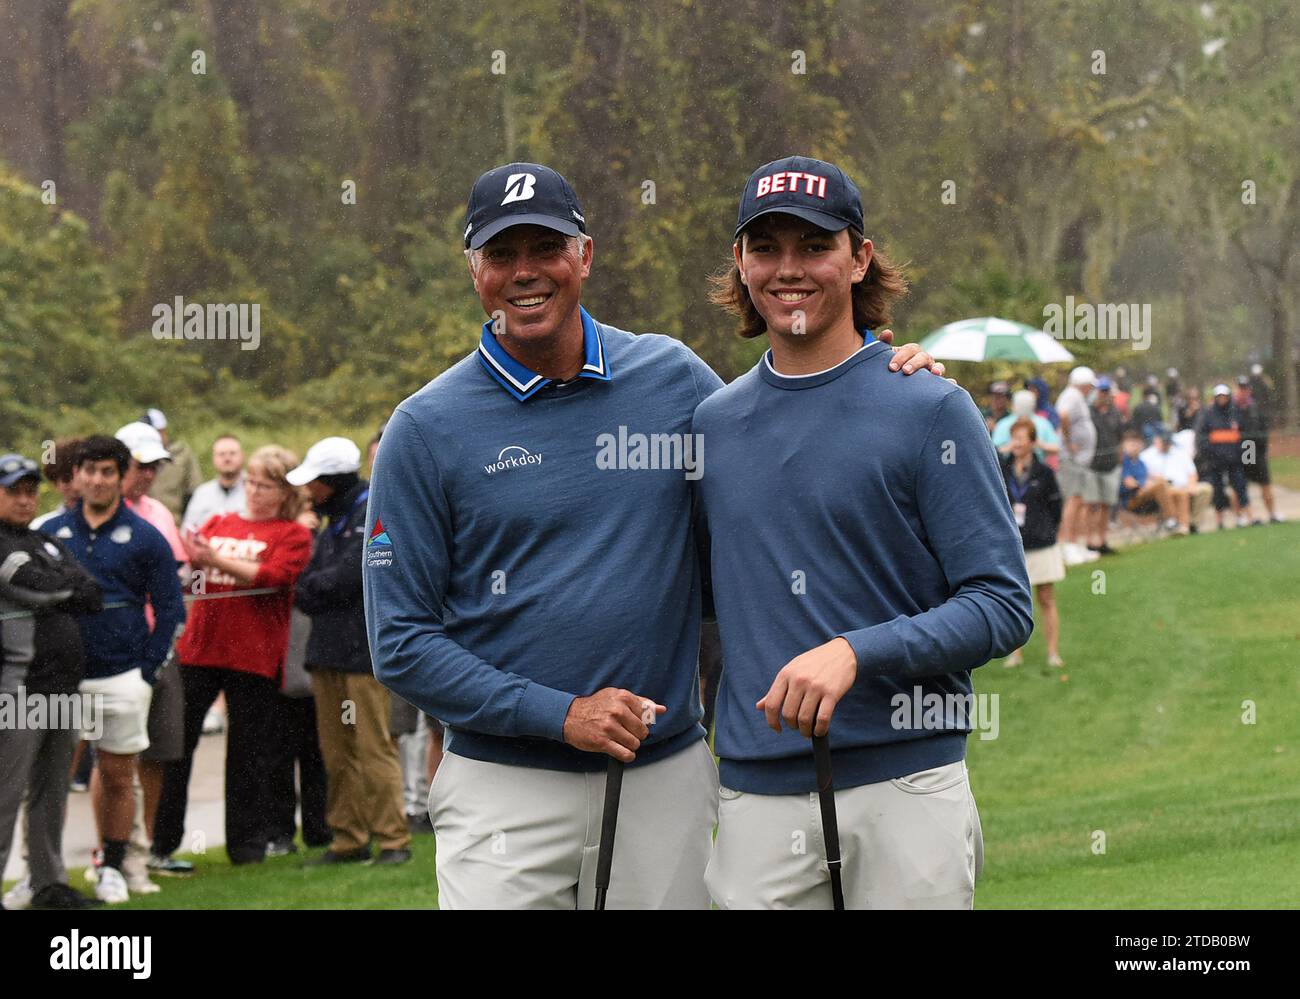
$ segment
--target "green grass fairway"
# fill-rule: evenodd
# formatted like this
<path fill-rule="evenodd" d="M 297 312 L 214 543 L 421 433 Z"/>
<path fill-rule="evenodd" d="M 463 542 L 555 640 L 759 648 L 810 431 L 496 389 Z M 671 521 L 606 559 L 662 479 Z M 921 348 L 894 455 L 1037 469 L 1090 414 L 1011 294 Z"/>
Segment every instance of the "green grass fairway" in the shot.
<path fill-rule="evenodd" d="M 1300 525 L 1287 524 L 1160 541 L 1072 570 L 1059 589 L 1067 683 L 1039 674 L 1046 653 L 1038 635 L 1027 648 L 1025 667 L 1009 671 L 996 662 L 975 672 L 977 692 L 1000 694 L 1000 731 L 997 740 L 970 739 L 969 762 L 986 841 L 986 862 L 977 900 L 978 907 L 1295 907 L 1300 904 L 1300 547 Z M 1105 595 L 1092 593 L 1092 571 L 1105 572 Z M 1245 700 L 1255 703 L 1256 724 L 1242 724 Z M 1105 854 L 1093 853 L 1093 832 L 1105 833 Z"/>
<path fill-rule="evenodd" d="M 1277 456 L 1269 455 L 1269 461 L 1271 477 L 1274 483 L 1291 489 L 1300 490 L 1300 457 L 1295 457 L 1283 455 Z"/>
<path fill-rule="evenodd" d="M 131 902 L 111 908 L 150 909 L 189 908 L 222 909 L 375 909 L 436 908 L 437 891 L 434 861 L 434 836 L 423 834 L 412 839 L 413 861 L 399 867 L 379 867 L 350 864 L 327 868 L 303 869 L 303 854 L 272 858 L 260 865 L 229 866 L 222 846 L 212 849 L 206 857 L 187 856 L 197 864 L 196 874 L 186 878 L 154 878 L 163 891 L 147 896 L 132 896 Z M 305 855 L 312 858 L 324 851 L 314 849 Z M 75 885 L 81 872 L 73 872 Z"/>
<path fill-rule="evenodd" d="M 976 901 L 980 908 L 1296 907 L 1300 901 L 1300 527 L 1298 523 L 1160 541 L 1072 570 L 1060 590 L 1068 681 L 1040 674 L 1045 648 L 1037 635 L 1027 648 L 1025 666 L 1007 671 L 997 661 L 975 672 L 977 692 L 999 694 L 998 739 L 970 739 L 970 770 L 983 822 L 987 858 Z M 256 867 L 229 868 L 220 847 L 197 859 L 200 873 L 188 880 L 159 878 L 162 893 L 132 899 L 129 908 L 407 908 L 436 906 L 433 837 L 414 839 L 415 860 L 403 867 L 302 870 L 300 857 L 278 858 Z M 1245 700 L 1255 703 L 1256 724 L 1242 724 Z M 1105 594 L 1093 594 L 1093 571 L 1105 572 Z M 1105 854 L 1093 853 L 1094 830 L 1105 833 Z"/>

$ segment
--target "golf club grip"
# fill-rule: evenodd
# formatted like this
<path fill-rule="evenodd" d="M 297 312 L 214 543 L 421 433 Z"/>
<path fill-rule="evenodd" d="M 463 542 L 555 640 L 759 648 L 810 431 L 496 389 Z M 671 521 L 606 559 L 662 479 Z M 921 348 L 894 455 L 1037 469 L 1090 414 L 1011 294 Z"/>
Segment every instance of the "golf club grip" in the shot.
<path fill-rule="evenodd" d="M 828 868 L 830 876 L 834 909 L 838 911 L 845 909 L 842 882 L 840 848 L 830 749 L 827 737 L 813 735 L 812 739 L 820 807 Z"/>
<path fill-rule="evenodd" d="M 612 861 L 621 793 L 624 765 L 622 761 L 610 757 L 608 762 L 602 823 L 595 882 L 597 910 L 603 910 L 611 875 Z"/>

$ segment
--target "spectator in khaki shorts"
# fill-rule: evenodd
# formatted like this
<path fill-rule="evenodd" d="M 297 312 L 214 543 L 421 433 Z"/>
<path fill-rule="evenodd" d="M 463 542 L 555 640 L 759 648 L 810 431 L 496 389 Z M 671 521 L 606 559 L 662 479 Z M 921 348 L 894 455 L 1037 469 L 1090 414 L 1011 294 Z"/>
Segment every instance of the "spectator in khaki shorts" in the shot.
<path fill-rule="evenodd" d="M 1195 464 L 1187 450 L 1173 444 L 1169 431 L 1161 430 L 1156 433 L 1152 445 L 1138 455 L 1151 477 L 1165 481 L 1173 501 L 1179 524 L 1179 533 L 1197 533 L 1200 518 L 1209 501 L 1212 490 L 1209 484 L 1198 480 Z"/>
<path fill-rule="evenodd" d="M 334 436 L 312 445 L 303 463 L 288 476 L 293 484 L 305 487 L 322 522 L 309 565 L 298 581 L 296 606 L 313 619 L 305 663 L 312 676 L 319 737 L 328 779 L 327 819 L 334 838 L 327 852 L 309 862 L 312 866 L 371 860 L 371 839 L 380 847 L 376 864 L 401 864 L 410 860 L 410 835 L 404 811 L 401 765 L 390 733 L 391 695 L 373 676 L 363 613 L 362 570 L 368 483 L 359 477 L 361 457 L 355 442 Z"/>
<path fill-rule="evenodd" d="M 1086 395 L 1096 383 L 1096 377 L 1091 368 L 1081 366 L 1071 370 L 1068 386 L 1056 401 L 1056 408 L 1061 420 L 1061 461 L 1058 477 L 1064 503 L 1060 534 L 1065 563 L 1069 565 L 1096 560 L 1099 556 L 1086 548 L 1088 528 L 1088 509 L 1083 495 L 1091 474 L 1090 468 L 1096 447 L 1096 432 Z"/>
<path fill-rule="evenodd" d="M 1141 431 L 1131 429 L 1124 432 L 1122 443 L 1123 453 L 1122 474 L 1120 486 L 1120 501 L 1128 512 L 1140 515 L 1154 510 L 1161 518 L 1163 528 L 1167 531 L 1175 531 L 1179 525 L 1176 506 L 1167 482 L 1161 477 L 1151 474 L 1151 470 L 1140 457 L 1143 450 L 1143 441 Z"/>

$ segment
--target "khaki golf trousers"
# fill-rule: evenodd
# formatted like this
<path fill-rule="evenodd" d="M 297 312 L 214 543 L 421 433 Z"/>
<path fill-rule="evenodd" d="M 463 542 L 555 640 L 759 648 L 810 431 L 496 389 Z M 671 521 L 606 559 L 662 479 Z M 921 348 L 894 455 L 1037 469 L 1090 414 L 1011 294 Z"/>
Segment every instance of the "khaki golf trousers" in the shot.
<path fill-rule="evenodd" d="M 573 773 L 484 762 L 448 753 L 443 759 L 429 792 L 430 814 L 436 837 L 439 907 L 445 909 L 575 909 L 594 908 L 594 884 L 604 806 L 606 772 Z M 709 909 L 709 898 L 704 883 L 718 803 L 718 771 L 707 745 L 701 740 L 671 756 L 643 766 L 628 766 L 623 777 L 607 909 Z"/>
<path fill-rule="evenodd" d="M 349 853 L 367 849 L 372 837 L 380 850 L 407 848 L 411 840 L 403 803 L 403 789 L 400 762 L 388 730 L 391 709 L 390 694 L 370 673 L 352 673 L 318 667 L 311 672 L 319 741 L 327 776 L 327 822 L 334 834 L 330 848 L 334 853 Z"/>
<path fill-rule="evenodd" d="M 836 813 L 842 862 L 842 877 L 846 909 L 969 909 L 973 906 L 974 885 L 983 864 L 982 832 L 964 760 L 901 778 L 835 791 Z M 705 879 L 714 902 L 723 909 L 831 909 L 832 898 L 818 794 L 768 795 L 741 792 L 722 787 L 720 793 L 717 837 Z"/>

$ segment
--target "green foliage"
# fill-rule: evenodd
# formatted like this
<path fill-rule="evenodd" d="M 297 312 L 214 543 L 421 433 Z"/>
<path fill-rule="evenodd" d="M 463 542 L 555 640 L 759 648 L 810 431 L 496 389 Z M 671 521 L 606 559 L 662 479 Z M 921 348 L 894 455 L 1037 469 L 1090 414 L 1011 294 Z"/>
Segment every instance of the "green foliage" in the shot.
<path fill-rule="evenodd" d="M 1137 356 L 1123 344 L 1078 344 L 1081 359 L 1143 372 L 1174 364 L 1205 379 L 1258 353 L 1279 376 L 1296 307 L 1291 256 L 1300 202 L 1294 122 L 1300 13 L 1283 1 L 1132 5 L 1112 0 L 1003 5 L 967 0 L 937 6 L 815 0 L 796 3 L 597 0 L 531 3 L 524 32 L 514 6 L 387 0 L 361 8 L 303 0 L 215 7 L 196 0 L 76 0 L 62 79 L 48 80 L 30 36 L 20 35 L 17 103 L 38 104 L 43 85 L 85 96 L 67 107 L 61 137 L 81 219 L 30 202 L 0 222 L 10 246 L 75 247 L 37 275 L 35 258 L 6 270 L 6 360 L 29 368 L 51 342 L 61 354 L 0 410 L 18 438 L 90 417 L 103 424 L 148 402 L 274 427 L 277 420 L 372 420 L 473 348 L 483 318 L 461 256 L 462 206 L 475 175 L 510 159 L 544 161 L 567 175 L 580 194 L 596 246 L 596 265 L 583 297 L 591 313 L 618 326 L 679 336 L 729 380 L 754 363 L 765 344 L 735 339 L 730 318 L 706 303 L 707 274 L 727 265 L 737 195 L 748 173 L 763 161 L 798 151 L 840 162 L 862 187 L 870 237 L 896 260 L 910 261 L 911 293 L 895 312 L 900 343 L 950 321 L 984 312 L 1040 324 L 1045 303 L 1076 299 L 1153 303 L 1156 319 L 1151 353 Z M 261 347 L 153 340 L 154 307 L 174 300 L 260 304 Z M 37 183 L 42 162 L 16 147 L 6 157 Z M 1240 204 L 1242 177 L 1260 186 L 1257 211 Z M 1095 50 L 1105 51 L 1106 73 L 1094 73 Z"/>

